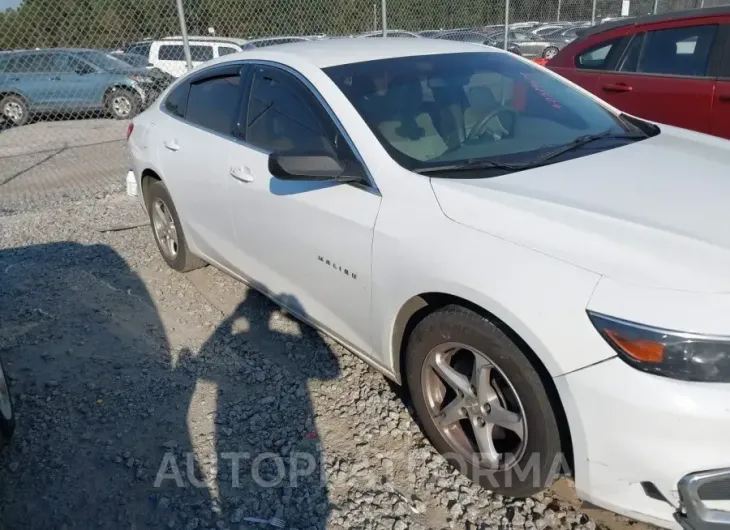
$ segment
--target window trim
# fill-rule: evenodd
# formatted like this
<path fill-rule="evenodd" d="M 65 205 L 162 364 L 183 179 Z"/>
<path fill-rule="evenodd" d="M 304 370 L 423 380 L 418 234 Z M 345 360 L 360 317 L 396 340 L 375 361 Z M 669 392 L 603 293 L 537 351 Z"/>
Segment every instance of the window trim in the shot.
<path fill-rule="evenodd" d="M 693 80 L 703 81 L 716 80 L 720 71 L 721 63 L 723 56 L 723 51 L 728 35 L 728 29 L 725 24 L 715 23 L 701 24 L 679 25 L 671 27 L 661 27 L 654 29 L 644 28 L 631 34 L 629 41 L 623 49 L 620 57 L 613 66 L 615 66 L 611 73 L 619 75 Z M 671 74 L 621 71 L 617 69 L 623 62 L 626 58 L 630 45 L 636 38 L 643 37 L 642 48 L 637 66 L 640 62 L 644 52 L 644 48 L 646 44 L 646 35 L 653 31 L 663 31 L 686 28 L 698 27 L 700 26 L 715 26 L 717 27 L 714 37 L 714 41 L 710 49 L 707 67 L 707 75 L 701 76 Z"/>
<path fill-rule="evenodd" d="M 369 169 L 348 133 L 329 105 L 312 83 L 298 71 L 284 64 L 267 60 L 252 59 L 241 62 L 248 67 L 248 71 L 246 75 L 246 84 L 243 94 L 243 98 L 249 99 L 253 71 L 255 66 L 264 66 L 290 75 L 303 85 L 314 97 L 332 121 L 339 133 L 346 141 L 358 162 L 361 166 L 368 183 L 353 182 L 348 184 L 380 196 L 380 191 Z M 242 99 L 237 130 L 238 140 L 247 146 L 263 153 L 271 153 L 266 150 L 247 142 L 242 134 L 241 127 L 245 130 L 247 104 L 244 107 Z"/>
<path fill-rule="evenodd" d="M 716 44 L 717 49 L 717 53 L 715 57 L 711 57 L 711 67 L 715 67 L 714 71 L 716 74 L 718 80 L 726 81 L 730 80 L 730 23 L 725 23 L 720 25 Z M 715 64 L 712 64 L 712 59 L 716 60 Z"/>

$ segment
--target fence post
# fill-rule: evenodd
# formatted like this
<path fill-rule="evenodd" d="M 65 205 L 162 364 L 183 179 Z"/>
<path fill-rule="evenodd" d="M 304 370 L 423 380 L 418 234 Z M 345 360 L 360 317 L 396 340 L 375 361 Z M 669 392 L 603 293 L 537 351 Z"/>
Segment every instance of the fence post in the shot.
<path fill-rule="evenodd" d="M 510 0 L 505 0 L 505 11 L 504 34 L 504 39 L 503 46 L 504 50 L 508 50 L 508 44 L 509 22 L 509 6 Z"/>
<path fill-rule="evenodd" d="M 184 53 L 187 67 L 188 71 L 193 69 L 192 62 L 188 38 L 184 12 L 182 0 L 177 0 L 177 8 L 179 21 L 181 29 L 181 34 L 183 42 Z"/>
<path fill-rule="evenodd" d="M 382 37 L 385 38 L 387 37 L 387 9 L 386 0 L 381 0 L 381 8 L 382 14 L 381 12 L 382 24 Z"/>
<path fill-rule="evenodd" d="M 654 0 L 653 7 L 653 14 L 655 14 L 657 13 L 658 5 L 658 0 Z"/>
<path fill-rule="evenodd" d="M 593 0 L 592 5 L 592 9 L 591 24 L 594 25 L 595 25 L 596 12 L 596 8 L 597 0 Z"/>
<path fill-rule="evenodd" d="M 377 4 L 375 3 L 373 3 L 373 31 L 377 31 Z"/>
<path fill-rule="evenodd" d="M 558 22 L 560 21 L 561 9 L 561 0 L 558 0 L 557 11 L 557 17 L 556 21 Z"/>

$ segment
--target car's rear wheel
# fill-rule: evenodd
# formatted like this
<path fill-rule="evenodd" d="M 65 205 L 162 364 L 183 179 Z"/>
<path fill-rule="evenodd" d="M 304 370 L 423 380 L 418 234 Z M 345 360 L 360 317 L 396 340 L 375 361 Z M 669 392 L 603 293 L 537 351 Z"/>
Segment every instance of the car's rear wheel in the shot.
<path fill-rule="evenodd" d="M 120 120 L 127 119 L 131 119 L 139 113 L 141 107 L 141 103 L 139 95 L 127 89 L 115 89 L 108 94 L 106 100 L 106 107 L 110 114 L 116 119 Z"/>
<path fill-rule="evenodd" d="M 151 226 L 158 248 L 163 258 L 171 268 L 181 272 L 187 272 L 204 266 L 205 262 L 191 253 L 188 247 L 182 227 L 176 210 L 168 191 L 162 182 L 155 180 L 149 185 L 146 197 Z"/>
<path fill-rule="evenodd" d="M 9 383 L 1 362 L 0 363 L 0 447 L 4 446 L 11 438 L 15 428 L 15 418 Z"/>
<path fill-rule="evenodd" d="M 511 339 L 490 321 L 474 312 L 459 306 L 448 306 L 427 316 L 414 329 L 407 346 L 406 377 L 414 407 L 425 432 L 437 450 L 455 467 L 485 488 L 514 497 L 528 496 L 549 486 L 563 469 L 563 464 L 557 420 L 539 374 L 528 359 Z"/>
<path fill-rule="evenodd" d="M 0 115 L 1 115 L 12 124 L 18 126 L 26 124 L 30 118 L 30 114 L 27 104 L 24 99 L 16 95 L 11 94 L 0 99 Z"/>
<path fill-rule="evenodd" d="M 557 47 L 552 46 L 548 46 L 543 52 L 542 57 L 547 59 L 551 59 L 557 55 L 559 51 Z"/>

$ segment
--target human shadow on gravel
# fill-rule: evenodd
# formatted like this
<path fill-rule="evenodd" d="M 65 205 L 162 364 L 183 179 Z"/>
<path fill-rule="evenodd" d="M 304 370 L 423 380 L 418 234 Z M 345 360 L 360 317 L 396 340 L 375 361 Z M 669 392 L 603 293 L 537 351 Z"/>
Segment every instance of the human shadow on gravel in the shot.
<path fill-rule="evenodd" d="M 306 385 L 311 378 L 329 379 L 338 376 L 338 362 L 312 329 L 304 328 L 298 336 L 272 330 L 276 306 L 252 294 L 197 349 L 191 337 L 191 348 L 172 348 L 162 322 L 177 324 L 169 304 L 161 316 L 144 282 L 109 246 L 56 243 L 0 250 L 0 355 L 10 376 L 18 423 L 13 442 L 0 457 L 0 529 L 4 529 L 240 528 L 244 516 L 281 517 L 288 528 L 324 528 L 328 513 L 327 490 L 319 470 L 304 475 L 290 474 L 292 460 L 303 473 L 310 463 L 305 452 L 320 462 L 314 416 Z M 240 465 L 237 481 L 232 473 L 234 460 Z"/>

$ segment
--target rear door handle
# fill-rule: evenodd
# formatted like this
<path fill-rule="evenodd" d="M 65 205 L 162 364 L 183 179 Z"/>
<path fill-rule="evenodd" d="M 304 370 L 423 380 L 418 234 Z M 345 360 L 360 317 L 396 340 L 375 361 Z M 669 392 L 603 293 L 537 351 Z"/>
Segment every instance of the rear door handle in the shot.
<path fill-rule="evenodd" d="M 233 178 L 242 182 L 253 182 L 254 179 L 253 176 L 248 168 L 240 167 L 230 167 L 230 174 Z"/>
<path fill-rule="evenodd" d="M 59 76 L 53 76 L 49 77 L 49 80 L 55 80 L 60 81 L 61 79 L 61 77 Z"/>
<path fill-rule="evenodd" d="M 719 100 L 723 102 L 730 102 L 730 94 L 720 94 L 719 96 Z"/>
<path fill-rule="evenodd" d="M 169 150 L 174 151 L 178 151 L 180 148 L 179 144 L 174 140 L 167 140 L 163 142 L 164 146 Z"/>
<path fill-rule="evenodd" d="M 632 87 L 624 83 L 617 83 L 615 84 L 611 84 L 603 85 L 602 90 L 609 92 L 630 92 L 632 89 Z"/>

